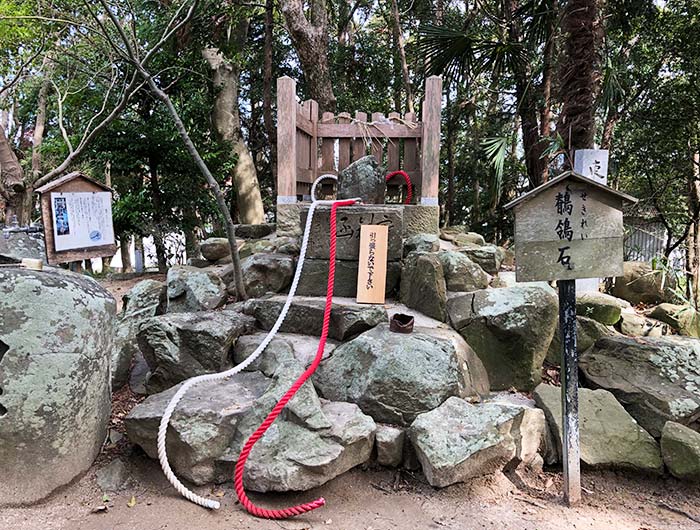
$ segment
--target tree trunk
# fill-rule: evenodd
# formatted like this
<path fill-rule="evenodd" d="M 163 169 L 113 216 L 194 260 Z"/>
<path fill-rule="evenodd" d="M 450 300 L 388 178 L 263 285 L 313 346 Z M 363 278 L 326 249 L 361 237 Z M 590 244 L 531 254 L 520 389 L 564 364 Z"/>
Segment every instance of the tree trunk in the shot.
<path fill-rule="evenodd" d="M 270 151 L 270 165 L 272 177 L 272 187 L 276 192 L 277 178 L 277 136 L 272 114 L 273 97 L 272 93 L 273 73 L 272 67 L 273 59 L 273 49 L 274 7 L 274 0 L 266 0 L 265 25 L 264 55 L 263 76 L 263 120 Z"/>
<path fill-rule="evenodd" d="M 563 28 L 566 34 L 565 51 L 565 58 L 560 74 L 560 98 L 563 104 L 558 126 L 565 147 L 569 152 L 569 163 L 573 160 L 574 150 L 594 147 L 595 129 L 595 102 L 600 89 L 601 80 L 600 67 L 602 40 L 603 35 L 598 4 L 598 0 L 570 0 L 566 5 L 563 21 Z"/>
<path fill-rule="evenodd" d="M 24 224 L 24 220 L 20 219 L 25 191 L 24 172 L 8 138 L 5 134 L 4 128 L 0 127 L 0 192 L 5 202 L 4 218 L 6 223 L 10 222 L 13 215 L 17 215 L 20 224 Z"/>
<path fill-rule="evenodd" d="M 554 13 L 551 17 L 547 33 L 543 54 L 542 101 L 543 99 L 540 115 L 540 141 L 550 137 L 551 133 L 552 111 L 552 82 L 554 71 L 555 39 L 558 5 L 558 0 L 553 0 L 551 7 Z M 549 174 L 549 156 L 543 155 L 541 151 L 541 174 L 540 181 L 544 183 L 548 180 Z M 541 146 L 544 149 L 546 145 Z"/>
<path fill-rule="evenodd" d="M 396 46 L 396 51 L 400 60 L 401 70 L 406 96 L 407 106 L 408 112 L 414 113 L 413 93 L 410 80 L 409 72 L 407 64 L 405 50 L 401 28 L 400 17 L 397 0 L 391 0 L 391 10 L 394 39 Z M 400 112 L 400 108 L 395 109 Z"/>
<path fill-rule="evenodd" d="M 119 237 L 120 243 L 120 252 L 122 264 L 122 272 L 125 273 L 134 271 L 132 266 L 130 250 L 131 236 L 124 234 Z"/>
<path fill-rule="evenodd" d="M 688 184 L 688 209 L 691 216 L 691 223 L 686 242 L 687 272 L 687 298 L 696 309 L 698 307 L 700 288 L 698 284 L 700 280 L 700 220 L 697 215 L 700 210 L 700 153 L 695 150 L 692 154 L 692 169 Z"/>
<path fill-rule="evenodd" d="M 237 195 L 237 202 L 240 221 L 246 224 L 259 224 L 264 222 L 264 210 L 254 160 L 242 136 L 238 103 L 240 66 L 234 61 L 227 61 L 219 50 L 214 48 L 207 48 L 202 52 L 212 71 L 212 80 L 217 93 L 212 117 L 217 133 L 222 140 L 231 144 L 233 153 L 236 157 L 236 164 L 234 169 L 233 180 Z M 247 30 L 247 21 L 240 24 L 246 28 L 240 28 L 239 37 L 244 43 Z"/>
<path fill-rule="evenodd" d="M 328 48 L 329 37 L 328 28 L 328 14 L 326 9 L 325 0 L 312 0 L 309 11 L 310 15 L 310 21 L 304 13 L 304 2 L 300 0 L 280 0 L 280 6 L 290 33 L 292 43 L 298 55 L 310 95 L 319 105 L 319 112 L 336 112 L 336 99 L 333 90 L 328 58 L 329 53 Z"/>
<path fill-rule="evenodd" d="M 456 120 L 454 114 L 454 105 L 450 95 L 451 88 L 448 82 L 446 89 L 446 111 L 447 129 L 446 133 L 447 169 L 447 185 L 446 208 L 445 225 L 448 226 L 454 224 L 454 220 L 455 210 L 454 206 L 455 200 L 455 155 L 454 151 Z"/>

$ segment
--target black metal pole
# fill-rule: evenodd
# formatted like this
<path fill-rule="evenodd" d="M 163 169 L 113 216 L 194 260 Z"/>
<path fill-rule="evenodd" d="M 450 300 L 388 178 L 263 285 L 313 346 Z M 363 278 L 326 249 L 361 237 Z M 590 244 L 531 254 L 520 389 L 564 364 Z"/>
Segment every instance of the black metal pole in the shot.
<path fill-rule="evenodd" d="M 559 306 L 559 322 L 562 350 L 561 377 L 562 421 L 563 425 L 562 444 L 562 451 L 564 482 L 564 500 L 570 506 L 577 504 L 581 498 L 580 471 L 580 454 L 578 408 L 578 357 L 576 345 L 576 291 L 575 280 L 558 280 Z"/>

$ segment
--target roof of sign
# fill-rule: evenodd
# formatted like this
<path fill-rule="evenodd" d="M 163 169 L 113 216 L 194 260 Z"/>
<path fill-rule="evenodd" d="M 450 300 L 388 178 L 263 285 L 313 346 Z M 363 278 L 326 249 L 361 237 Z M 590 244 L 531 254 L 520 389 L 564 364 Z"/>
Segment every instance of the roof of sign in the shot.
<path fill-rule="evenodd" d="M 532 190 L 522 195 L 518 198 L 510 202 L 503 207 L 509 209 L 533 198 L 545 190 L 555 185 L 568 178 L 590 185 L 605 192 L 618 197 L 625 202 L 634 203 L 638 202 L 638 199 L 602 184 L 594 180 L 579 174 L 572 171 L 567 171 L 563 173 Z"/>
<path fill-rule="evenodd" d="M 44 193 L 52 190 L 70 181 L 80 178 L 91 182 L 107 191 L 114 191 L 110 187 L 90 177 L 79 171 L 74 171 L 48 183 L 40 187 L 35 190 L 36 193 Z"/>

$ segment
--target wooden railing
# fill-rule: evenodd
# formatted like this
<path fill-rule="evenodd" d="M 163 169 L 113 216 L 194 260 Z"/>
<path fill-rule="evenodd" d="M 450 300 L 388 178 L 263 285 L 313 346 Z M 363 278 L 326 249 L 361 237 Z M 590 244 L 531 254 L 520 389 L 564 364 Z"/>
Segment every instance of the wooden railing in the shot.
<path fill-rule="evenodd" d="M 297 102 L 295 81 L 288 77 L 279 78 L 277 84 L 278 124 L 278 203 L 291 203 L 308 199 L 312 183 L 320 174 L 336 174 L 357 159 L 372 153 L 388 172 L 402 169 L 408 173 L 414 185 L 414 200 L 421 204 L 436 205 L 438 194 L 442 79 L 434 76 L 426 80 L 425 98 L 422 104 L 422 121 L 418 121 L 413 113 L 401 114 L 394 112 L 388 114 L 356 112 L 354 116 L 343 112 L 336 114 L 325 112 L 319 117 L 318 103 L 310 99 L 301 104 Z M 389 182 L 390 190 L 404 184 L 399 176 Z"/>

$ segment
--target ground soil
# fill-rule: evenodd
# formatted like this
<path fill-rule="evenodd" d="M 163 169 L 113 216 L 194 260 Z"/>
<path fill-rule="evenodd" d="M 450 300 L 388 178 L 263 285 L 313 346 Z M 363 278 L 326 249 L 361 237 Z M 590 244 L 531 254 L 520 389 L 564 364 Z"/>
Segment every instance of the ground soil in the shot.
<path fill-rule="evenodd" d="M 130 456 L 121 455 L 128 464 L 131 478 L 124 490 L 104 496 L 95 482 L 95 470 L 107 461 L 104 457 L 80 479 L 37 506 L 0 510 L 0 528 L 18 530 L 140 530 L 325 529 L 352 530 L 427 529 L 529 529 L 536 530 L 585 529 L 643 530 L 700 528 L 700 508 L 700 486 L 691 487 L 671 478 L 648 478 L 613 472 L 584 471 L 584 500 L 577 508 L 566 508 L 561 501 L 561 474 L 556 471 L 547 471 L 523 477 L 498 474 L 439 490 L 429 487 L 418 473 L 383 469 L 355 469 L 312 491 L 297 494 L 251 495 L 254 500 L 267 507 L 281 507 L 324 496 L 327 506 L 301 517 L 285 521 L 268 521 L 253 518 L 243 511 L 230 484 L 195 489 L 199 493 L 222 501 L 221 510 L 210 511 L 192 504 L 177 495 L 164 478 L 158 465 L 135 448 Z"/>

